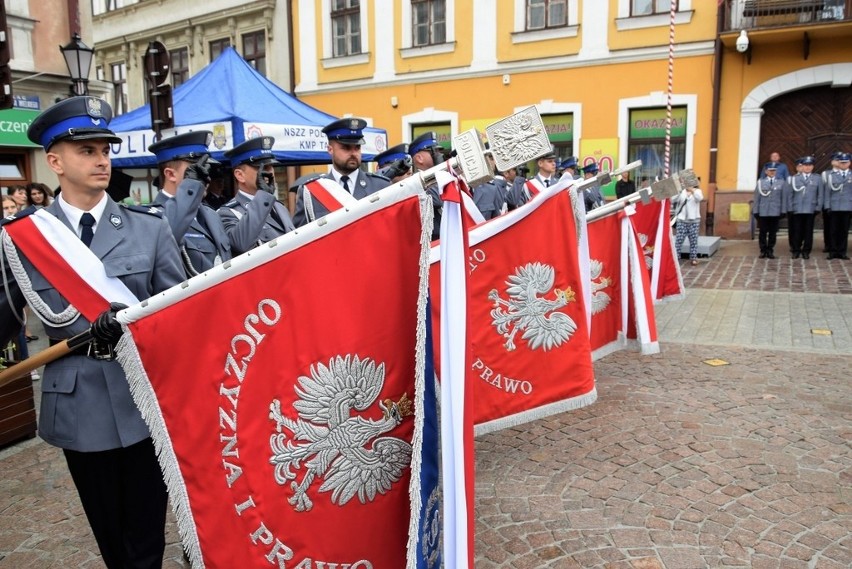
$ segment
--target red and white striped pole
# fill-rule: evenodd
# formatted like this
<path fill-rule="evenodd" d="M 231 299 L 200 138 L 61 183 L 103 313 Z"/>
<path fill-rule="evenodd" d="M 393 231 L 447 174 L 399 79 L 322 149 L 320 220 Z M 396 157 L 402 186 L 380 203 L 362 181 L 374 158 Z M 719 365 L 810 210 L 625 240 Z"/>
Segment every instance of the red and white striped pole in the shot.
<path fill-rule="evenodd" d="M 671 163 L 670 165 L 671 153 L 671 137 L 672 115 L 673 82 L 674 56 L 675 18 L 678 6 L 678 0 L 671 0 L 669 40 L 668 69 L 667 104 L 666 113 L 667 111 L 666 123 L 664 165 L 664 178 L 670 177 Z"/>

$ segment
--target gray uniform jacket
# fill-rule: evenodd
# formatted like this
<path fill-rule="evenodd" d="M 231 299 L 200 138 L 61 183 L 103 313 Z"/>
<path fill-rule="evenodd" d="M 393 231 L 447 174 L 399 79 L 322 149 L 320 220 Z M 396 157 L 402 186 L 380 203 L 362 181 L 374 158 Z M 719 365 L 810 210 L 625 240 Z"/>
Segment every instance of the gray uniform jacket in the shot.
<path fill-rule="evenodd" d="M 806 178 L 804 174 L 799 173 L 788 179 L 786 187 L 787 194 L 786 207 L 787 212 L 795 214 L 812 214 L 818 211 L 822 208 L 824 185 L 822 178 L 817 174 L 811 173 Z"/>
<path fill-rule="evenodd" d="M 84 355 L 70 354 L 46 365 L 42 382 L 42 394 L 38 434 L 48 443 L 66 449 L 85 452 L 94 452 L 130 446 L 149 437 L 149 431 L 132 399 L 124 371 L 117 361 L 98 360 Z M 167 223 L 158 213 L 151 214 L 119 206 L 110 200 L 96 228 L 91 249 L 103 262 L 107 275 L 119 278 L 138 299 L 142 300 L 180 283 L 185 277 L 177 246 Z M 20 252 L 19 258 L 35 292 L 55 314 L 66 309 L 69 304 Z M 67 339 L 88 329 L 90 323 L 81 316 L 66 325 L 45 324 L 45 330 L 50 339 Z M 58 203 L 54 202 L 45 209 L 70 227 Z M 19 294 L 17 282 L 8 282 L 14 296 Z M 14 317 L 5 312 L 0 318 Z M 5 286 L 0 295 L 6 296 Z"/>
<path fill-rule="evenodd" d="M 238 191 L 236 197 L 217 210 L 230 241 L 232 255 L 241 254 L 263 243 L 271 241 L 295 228 L 287 209 L 270 194 L 259 190 L 252 199 Z"/>
<path fill-rule="evenodd" d="M 495 180 L 491 180 L 471 189 L 474 203 L 486 220 L 492 219 L 502 214 L 504 206 L 506 205 L 505 190 Z"/>
<path fill-rule="evenodd" d="M 586 212 L 599 207 L 605 203 L 599 184 L 594 184 L 594 185 L 583 188 L 582 193 Z"/>
<path fill-rule="evenodd" d="M 852 211 L 852 169 L 846 171 L 845 179 L 839 172 L 831 171 L 824 172 L 824 193 L 823 208 L 833 211 Z"/>
<path fill-rule="evenodd" d="M 300 227 L 327 215 L 330 211 L 315 198 L 311 199 L 310 208 L 305 205 L 304 194 L 304 186 L 300 186 L 297 191 L 297 197 L 293 220 L 296 227 Z M 350 180 L 350 188 L 355 199 L 361 199 L 378 191 L 390 185 L 390 180 L 382 176 L 358 170 L 355 180 Z M 329 173 L 318 178 L 334 179 L 334 175 Z"/>
<path fill-rule="evenodd" d="M 787 184 L 784 180 L 776 177 L 771 180 L 768 178 L 759 178 L 754 194 L 753 214 L 756 214 L 761 217 L 777 217 L 786 214 L 787 209 L 786 188 Z"/>
<path fill-rule="evenodd" d="M 204 184 L 198 180 L 185 179 L 179 184 L 175 197 L 170 197 L 160 190 L 153 203 L 161 207 L 164 215 L 168 221 L 174 236 L 179 245 L 184 263 L 190 276 L 203 272 L 213 267 L 218 259 L 220 263 L 231 258 L 231 248 L 229 239 L 219 216 L 201 200 L 204 193 Z"/>
<path fill-rule="evenodd" d="M 509 209 L 514 209 L 521 206 L 525 203 L 523 194 L 524 186 L 526 179 L 520 176 L 516 176 L 511 185 L 507 191 L 507 202 Z"/>

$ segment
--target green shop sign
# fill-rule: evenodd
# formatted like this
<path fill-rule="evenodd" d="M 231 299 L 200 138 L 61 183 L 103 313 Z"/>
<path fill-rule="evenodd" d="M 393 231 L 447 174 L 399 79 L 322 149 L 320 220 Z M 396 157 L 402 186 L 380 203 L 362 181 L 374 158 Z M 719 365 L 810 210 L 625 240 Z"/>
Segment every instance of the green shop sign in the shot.
<path fill-rule="evenodd" d="M 667 113 L 665 108 L 655 108 L 651 109 L 632 110 L 630 114 L 630 139 L 656 139 L 665 138 L 666 132 Z M 686 137 L 686 125 L 687 111 L 686 107 L 674 107 L 672 112 L 671 137 Z"/>
<path fill-rule="evenodd" d="M 550 141 L 555 143 L 562 142 L 569 142 L 573 140 L 573 114 L 569 114 L 549 115 L 543 115 L 542 118 L 544 124 Z"/>
<path fill-rule="evenodd" d="M 39 147 L 28 139 L 26 134 L 29 127 L 33 120 L 39 115 L 41 111 L 21 109 L 13 108 L 14 109 L 0 110 L 0 145 L 5 146 L 32 147 Z"/>
<path fill-rule="evenodd" d="M 432 131 L 436 134 L 438 144 L 446 150 L 451 150 L 452 146 L 452 135 L 451 124 L 431 124 L 429 125 L 420 125 L 412 127 L 412 140 L 427 132 Z"/>

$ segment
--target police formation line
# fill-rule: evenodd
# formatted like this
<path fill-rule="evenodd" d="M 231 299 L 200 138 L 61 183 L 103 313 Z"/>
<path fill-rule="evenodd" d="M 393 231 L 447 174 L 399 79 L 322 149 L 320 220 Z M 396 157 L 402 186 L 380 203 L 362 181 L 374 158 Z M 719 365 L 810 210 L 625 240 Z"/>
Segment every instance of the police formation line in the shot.
<path fill-rule="evenodd" d="M 108 127 L 113 113 L 108 104 L 95 97 L 72 97 L 53 106 L 34 119 L 27 132 L 29 139 L 45 149 L 47 164 L 59 178 L 61 192 L 46 208 L 30 208 L 3 220 L 2 286 L 0 293 L 0 343 L 5 345 L 20 331 L 25 302 L 40 317 L 52 344 L 90 331 L 94 341 L 45 366 L 38 435 L 62 450 L 106 567 L 160 567 L 163 559 L 167 495 L 150 434 L 131 396 L 123 369 L 114 358 L 114 346 L 123 332 L 115 314 L 126 305 L 114 302 L 100 314 L 81 314 L 69 298 L 85 297 L 84 287 L 51 270 L 24 241 L 9 237 L 28 224 L 15 225 L 31 216 L 50 229 L 71 253 L 57 260 L 86 277 L 89 270 L 121 282 L 122 297 L 142 301 L 235 256 L 328 214 L 328 208 L 305 188 L 311 178 L 332 179 L 359 200 L 414 172 L 428 170 L 445 159 L 434 132 L 423 133 L 408 144 L 395 145 L 376 157 L 380 170 L 376 175 L 361 170 L 364 120 L 353 117 L 335 121 L 324 127 L 332 166 L 327 174 L 305 178 L 298 187 L 294 215 L 275 198 L 273 137 L 252 138 L 226 152 L 236 190 L 234 197 L 215 210 L 203 202 L 214 162 L 208 153 L 211 132 L 197 131 L 162 139 L 149 147 L 158 162 L 160 191 L 150 206 L 117 205 L 107 194 L 111 173 L 110 144 L 120 140 Z M 831 172 L 815 184 L 806 175 L 782 182 L 769 179 L 757 188 L 755 210 L 771 256 L 769 220 L 789 211 L 806 213 L 821 208 L 831 210 L 832 228 L 848 228 L 852 197 L 852 178 Z M 472 189 L 473 200 L 487 220 L 521 205 L 545 187 L 558 182 L 556 153 L 552 151 L 537 161 L 537 173 L 529 180 L 512 170 Z M 604 203 L 600 188 L 590 185 L 582 195 L 588 210 Z M 436 186 L 425 188 L 432 200 L 437 238 L 442 204 Z M 579 175 L 576 157 L 561 163 L 562 177 Z M 838 166 L 848 171 L 849 155 L 838 155 Z M 597 165 L 582 168 L 584 178 L 595 177 Z M 810 205 L 799 205 L 799 194 L 816 197 Z"/>
<path fill-rule="evenodd" d="M 850 170 L 850 153 L 836 152 L 832 155 L 831 168 L 819 174 L 813 172 L 815 163 L 814 156 L 805 156 L 796 160 L 796 173 L 785 177 L 778 175 L 783 163 L 769 162 L 763 166 L 763 175 L 759 180 L 755 189 L 752 213 L 758 224 L 760 252 L 760 258 L 775 259 L 776 236 L 781 218 L 787 216 L 788 222 L 790 251 L 793 258 L 809 259 L 812 252 L 815 217 L 821 214 L 823 223 L 825 240 L 825 250 L 828 259 L 848 260 L 848 236 L 852 211 L 852 174 Z"/>

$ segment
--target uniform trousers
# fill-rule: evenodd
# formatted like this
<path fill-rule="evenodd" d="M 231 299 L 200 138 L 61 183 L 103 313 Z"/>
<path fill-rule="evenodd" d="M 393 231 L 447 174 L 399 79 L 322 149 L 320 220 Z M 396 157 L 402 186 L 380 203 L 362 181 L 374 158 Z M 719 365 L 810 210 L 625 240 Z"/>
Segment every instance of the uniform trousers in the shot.
<path fill-rule="evenodd" d="M 64 450 L 65 458 L 105 564 L 110 569 L 161 569 L 164 555 L 167 494 L 162 474 L 156 457 L 152 440 L 149 438 L 128 447 L 96 452 L 84 452 Z"/>
<path fill-rule="evenodd" d="M 699 222 L 693 222 L 677 220 L 676 224 L 676 232 L 675 249 L 679 257 L 684 238 L 688 238 L 689 242 L 689 255 L 691 260 L 697 259 L 697 253 Z"/>
<path fill-rule="evenodd" d="M 758 216 L 759 234 L 759 239 L 760 251 L 763 253 L 773 253 L 776 242 L 777 232 L 780 218 L 777 216 Z"/>
<path fill-rule="evenodd" d="M 790 214 L 789 219 L 789 242 L 791 254 L 804 254 L 809 255 L 812 249 L 814 221 L 815 214 Z"/>
<path fill-rule="evenodd" d="M 848 211 L 831 211 L 831 224 L 829 230 L 829 238 L 828 251 L 831 256 L 836 257 L 842 257 L 847 255 L 848 249 L 848 234 L 850 227 L 850 218 L 852 218 L 852 212 Z"/>

